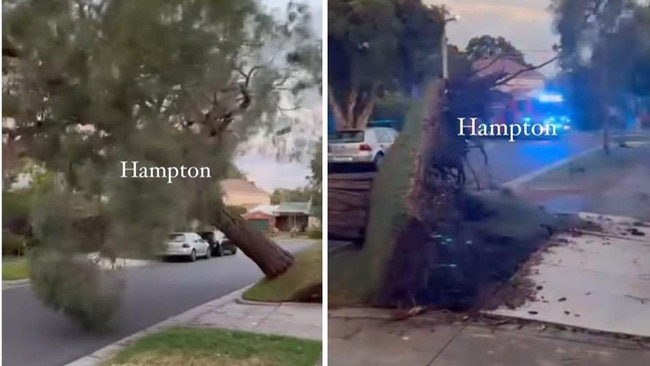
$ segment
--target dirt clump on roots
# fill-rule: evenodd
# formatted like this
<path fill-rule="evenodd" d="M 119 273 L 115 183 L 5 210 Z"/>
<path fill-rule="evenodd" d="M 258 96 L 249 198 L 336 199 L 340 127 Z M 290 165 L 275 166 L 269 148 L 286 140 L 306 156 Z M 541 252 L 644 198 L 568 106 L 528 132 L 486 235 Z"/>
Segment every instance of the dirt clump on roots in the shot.
<path fill-rule="evenodd" d="M 452 221 L 438 220 L 434 225 L 425 223 L 415 218 L 410 218 L 397 235 L 393 254 L 387 264 L 381 290 L 376 300 L 378 307 L 407 308 L 415 306 L 425 306 L 448 309 L 454 311 L 468 311 L 485 305 L 486 298 L 515 275 L 522 265 L 556 233 L 577 225 L 577 221 L 573 217 L 553 215 L 505 190 L 495 190 L 475 193 L 459 193 L 455 200 L 462 216 Z M 527 286 L 515 286 L 517 292 L 504 298 L 527 298 L 521 294 Z"/>

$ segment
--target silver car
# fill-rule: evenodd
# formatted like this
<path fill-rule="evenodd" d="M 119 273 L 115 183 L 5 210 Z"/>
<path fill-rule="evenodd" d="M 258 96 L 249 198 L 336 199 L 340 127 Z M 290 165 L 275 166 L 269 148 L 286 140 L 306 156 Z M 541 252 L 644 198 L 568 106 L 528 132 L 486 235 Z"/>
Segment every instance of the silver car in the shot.
<path fill-rule="evenodd" d="M 198 235 L 197 233 L 191 232 L 187 232 L 183 233 L 176 233 L 170 234 L 164 249 L 159 255 L 164 258 L 177 257 L 185 258 L 193 262 L 197 260 L 200 257 L 207 259 L 211 257 L 211 252 L 209 243 Z"/>
<path fill-rule="evenodd" d="M 354 163 L 352 164 L 368 163 L 372 164 L 377 168 L 381 165 L 382 160 L 397 137 L 398 133 L 395 129 L 387 127 L 371 127 L 361 130 L 341 130 L 328 137 L 328 163 Z"/>

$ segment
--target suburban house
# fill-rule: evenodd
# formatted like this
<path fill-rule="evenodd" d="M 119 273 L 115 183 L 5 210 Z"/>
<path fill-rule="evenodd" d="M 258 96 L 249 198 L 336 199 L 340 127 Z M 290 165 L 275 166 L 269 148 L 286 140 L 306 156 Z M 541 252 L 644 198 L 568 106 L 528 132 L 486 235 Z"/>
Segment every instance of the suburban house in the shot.
<path fill-rule="evenodd" d="M 261 205 L 270 205 L 271 201 L 271 194 L 256 186 L 253 182 L 243 179 L 226 179 L 221 182 L 221 187 L 224 194 L 224 203 L 229 206 L 237 206 L 246 208 L 248 210 Z"/>
<path fill-rule="evenodd" d="M 285 232 L 290 231 L 295 228 L 300 232 L 306 231 L 309 226 L 311 213 L 311 201 L 306 202 L 281 202 L 276 211 L 276 226 L 279 231 L 283 231 Z"/>
<path fill-rule="evenodd" d="M 274 230 L 276 226 L 276 213 L 277 205 L 265 205 L 267 204 L 257 206 L 249 210 L 249 212 L 242 216 L 253 226 L 259 229 L 260 231 L 268 233 Z"/>

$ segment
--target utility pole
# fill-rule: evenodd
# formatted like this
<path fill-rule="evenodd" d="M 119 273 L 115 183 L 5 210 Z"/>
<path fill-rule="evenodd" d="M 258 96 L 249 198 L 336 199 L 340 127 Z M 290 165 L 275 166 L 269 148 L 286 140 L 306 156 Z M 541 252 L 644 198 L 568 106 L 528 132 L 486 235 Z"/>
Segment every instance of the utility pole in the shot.
<path fill-rule="evenodd" d="M 456 15 L 450 16 L 452 17 L 445 18 L 442 29 L 441 44 L 442 73 L 442 78 L 446 81 L 449 77 L 448 52 L 448 45 L 446 28 L 448 23 L 460 20 L 460 16 Z"/>

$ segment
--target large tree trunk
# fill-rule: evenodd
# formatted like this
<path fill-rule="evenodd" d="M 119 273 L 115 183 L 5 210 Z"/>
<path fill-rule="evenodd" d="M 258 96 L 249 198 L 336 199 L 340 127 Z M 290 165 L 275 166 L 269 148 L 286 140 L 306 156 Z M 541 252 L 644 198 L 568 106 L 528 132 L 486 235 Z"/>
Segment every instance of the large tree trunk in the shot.
<path fill-rule="evenodd" d="M 351 89 L 347 95 L 344 108 L 337 102 L 331 85 L 328 92 L 329 96 L 329 104 L 334 117 L 337 130 L 346 129 L 364 129 L 367 125 L 373 113 L 377 98 L 378 84 L 375 83 L 367 93 L 363 95 L 360 94 L 358 89 Z"/>
<path fill-rule="evenodd" d="M 328 88 L 328 100 L 332 114 L 333 114 L 335 122 L 335 130 L 339 130 L 344 129 L 347 124 L 345 116 L 340 106 L 337 102 L 333 90 L 333 89 L 330 85 Z"/>
<path fill-rule="evenodd" d="M 269 280 L 280 275 L 290 268 L 294 261 L 293 255 L 289 252 L 285 250 L 256 230 L 250 227 L 242 217 L 238 215 L 230 213 L 225 206 L 219 208 L 217 227 L 246 255 L 253 260 Z"/>

